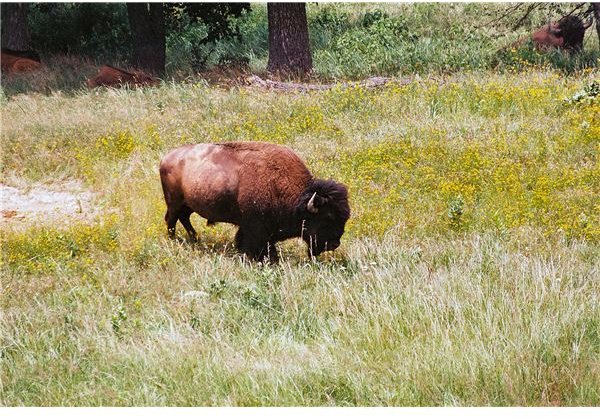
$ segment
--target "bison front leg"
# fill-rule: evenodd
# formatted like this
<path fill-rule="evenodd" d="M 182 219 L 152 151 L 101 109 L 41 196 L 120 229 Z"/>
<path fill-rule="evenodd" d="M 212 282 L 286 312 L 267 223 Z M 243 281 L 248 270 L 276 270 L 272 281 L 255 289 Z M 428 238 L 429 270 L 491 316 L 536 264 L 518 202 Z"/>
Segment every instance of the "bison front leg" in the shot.
<path fill-rule="evenodd" d="M 251 228 L 244 228 L 240 227 L 237 232 L 235 237 L 236 247 L 240 252 L 247 255 L 251 259 L 255 261 L 268 261 L 275 264 L 278 260 L 277 250 L 274 242 L 269 242 L 266 234 L 262 231 Z"/>
<path fill-rule="evenodd" d="M 274 242 L 269 242 L 268 244 L 266 257 L 267 256 L 270 263 L 277 263 L 279 260 L 279 258 L 276 246 Z"/>
<path fill-rule="evenodd" d="M 235 241 L 236 249 L 241 252 L 244 252 L 244 246 L 243 248 L 244 238 L 244 234 L 242 228 L 240 227 L 236 233 L 235 237 Z"/>
<path fill-rule="evenodd" d="M 279 259 L 277 251 L 275 244 L 270 242 L 258 244 L 247 253 L 254 261 L 274 263 L 277 263 Z"/>

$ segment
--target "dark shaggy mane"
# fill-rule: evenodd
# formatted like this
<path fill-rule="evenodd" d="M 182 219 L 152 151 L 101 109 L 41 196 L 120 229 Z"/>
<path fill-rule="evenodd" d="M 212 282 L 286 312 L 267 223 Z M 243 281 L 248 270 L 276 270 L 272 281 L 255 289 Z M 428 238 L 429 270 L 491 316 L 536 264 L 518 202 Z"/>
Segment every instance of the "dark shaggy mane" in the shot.
<path fill-rule="evenodd" d="M 298 200 L 297 210 L 305 210 L 306 205 L 315 192 L 319 196 L 328 200 L 328 204 L 332 206 L 340 218 L 347 220 L 350 216 L 350 210 L 348 202 L 348 191 L 345 185 L 331 180 L 312 179 Z"/>
<path fill-rule="evenodd" d="M 558 21 L 558 25 L 560 28 L 560 35 L 564 40 L 564 44 L 565 48 L 572 48 L 579 49 L 581 48 L 585 33 L 585 29 L 582 21 L 579 17 L 570 15 L 572 16 L 566 16 L 562 18 Z"/>

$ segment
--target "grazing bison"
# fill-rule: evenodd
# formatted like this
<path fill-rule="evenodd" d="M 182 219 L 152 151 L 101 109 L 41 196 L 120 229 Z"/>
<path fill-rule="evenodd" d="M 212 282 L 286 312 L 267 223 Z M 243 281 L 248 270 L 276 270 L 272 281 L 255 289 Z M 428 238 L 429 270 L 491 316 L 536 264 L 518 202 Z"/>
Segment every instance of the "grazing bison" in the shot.
<path fill-rule="evenodd" d="M 315 179 L 300 158 L 288 148 L 274 144 L 255 142 L 234 142 L 236 143 L 184 145 L 169 152 L 160 162 L 160 176 L 167 208 L 165 219 L 170 237 L 174 237 L 176 222 L 180 221 L 193 242 L 196 238 L 196 233 L 190 222 L 190 215 L 195 212 L 207 219 L 209 225 L 216 222 L 227 222 L 239 226 L 235 239 L 237 249 L 254 260 L 268 260 L 275 263 L 278 258 L 275 243 L 293 237 L 301 237 L 307 243 L 309 256 L 318 256 L 322 251 L 334 250 L 339 246 L 346 222 L 350 216 L 347 189 L 344 185 L 330 180 Z"/>
<path fill-rule="evenodd" d="M 99 70 L 98 74 L 87 81 L 87 87 L 92 88 L 101 86 L 118 87 L 127 84 L 138 87 L 149 85 L 156 85 L 159 81 L 155 78 L 148 75 L 142 72 L 138 71 L 129 72 L 109 65 L 104 65 Z"/>

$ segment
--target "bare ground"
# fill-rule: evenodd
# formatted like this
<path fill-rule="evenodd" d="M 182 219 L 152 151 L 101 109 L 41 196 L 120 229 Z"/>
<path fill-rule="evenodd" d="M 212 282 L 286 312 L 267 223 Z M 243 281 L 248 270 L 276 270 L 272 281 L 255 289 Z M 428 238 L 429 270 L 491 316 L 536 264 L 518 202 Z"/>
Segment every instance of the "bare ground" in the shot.
<path fill-rule="evenodd" d="M 0 183 L 0 225 L 4 226 L 25 227 L 35 224 L 41 224 L 57 226 L 68 225 L 74 221 L 89 221 L 97 215 L 98 211 L 97 207 L 92 204 L 95 194 L 84 189 L 78 182 L 68 181 L 49 185 L 34 184 L 27 188 L 19 188 Z"/>

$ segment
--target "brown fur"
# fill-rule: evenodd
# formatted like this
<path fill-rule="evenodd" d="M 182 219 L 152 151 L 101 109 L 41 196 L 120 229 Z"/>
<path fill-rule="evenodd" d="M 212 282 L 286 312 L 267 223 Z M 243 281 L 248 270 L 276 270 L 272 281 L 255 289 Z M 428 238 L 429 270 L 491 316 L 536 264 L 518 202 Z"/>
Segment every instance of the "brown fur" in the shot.
<path fill-rule="evenodd" d="M 7 74 L 18 73 L 22 73 L 36 70 L 41 67 L 41 63 L 38 61 L 11 53 L 4 49 L 2 49 L 1 54 L 1 68 L 3 72 Z"/>
<path fill-rule="evenodd" d="M 104 65 L 99 70 L 98 74 L 86 81 L 87 87 L 92 88 L 101 86 L 116 87 L 120 87 L 126 84 L 137 87 L 157 85 L 159 80 L 144 73 L 139 71 L 134 71 L 130 72 L 114 67 L 108 65 Z"/>
<path fill-rule="evenodd" d="M 164 157 L 161 163 L 161 172 L 163 183 L 167 189 L 181 195 L 172 197 L 185 199 L 185 203 L 211 222 L 230 222 L 238 225 L 242 224 L 242 219 L 258 215 L 272 207 L 292 207 L 296 198 L 304 189 L 312 177 L 300 159 L 287 148 L 271 146 L 261 143 L 233 143 L 220 145 L 216 144 L 203 144 L 183 146 L 172 151 Z"/>
<path fill-rule="evenodd" d="M 315 242 L 315 248 L 311 255 L 336 247 L 343 232 L 343 226 L 349 216 L 347 205 L 347 193 L 345 187 L 336 183 L 315 180 L 300 158 L 288 148 L 272 144 L 256 142 L 240 142 L 236 143 L 185 145 L 169 152 L 162 160 L 160 166 L 161 181 L 167 207 L 166 221 L 169 234 L 173 237 L 177 220 L 182 223 L 193 241 L 197 236 L 188 218 L 194 211 L 210 222 L 227 222 L 240 226 L 236 239 L 238 248 L 256 260 L 267 256 L 272 262 L 277 258 L 274 243 L 295 236 L 301 236 L 305 229 Z M 307 215 L 306 208 L 307 191 L 312 192 L 311 186 L 320 195 L 316 203 L 322 205 L 317 215 Z M 322 217 L 327 215 L 332 225 L 324 225 Z"/>
<path fill-rule="evenodd" d="M 553 22 L 538 29 L 530 36 L 526 36 L 511 44 L 511 47 L 517 48 L 521 47 L 531 40 L 535 48 L 541 51 L 556 48 L 563 47 L 564 43 L 564 40 L 561 35 L 561 30 L 557 23 Z"/>
<path fill-rule="evenodd" d="M 562 36 L 560 27 L 555 21 L 549 24 L 542 27 L 535 31 L 531 37 L 535 46 L 540 50 L 556 48 L 564 46 L 564 40 Z"/>

